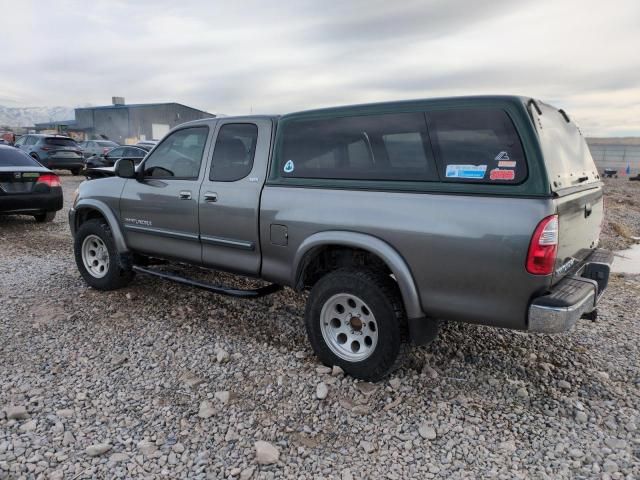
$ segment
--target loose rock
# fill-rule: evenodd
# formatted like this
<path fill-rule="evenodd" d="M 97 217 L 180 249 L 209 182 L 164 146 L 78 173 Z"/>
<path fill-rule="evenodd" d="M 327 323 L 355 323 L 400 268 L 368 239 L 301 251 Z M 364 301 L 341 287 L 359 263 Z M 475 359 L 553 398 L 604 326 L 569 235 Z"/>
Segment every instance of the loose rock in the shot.
<path fill-rule="evenodd" d="M 280 454 L 279 449 L 270 443 L 265 441 L 256 441 L 254 445 L 256 452 L 256 459 L 259 464 L 263 465 L 267 465 L 275 463 L 279 460 Z"/>
<path fill-rule="evenodd" d="M 101 455 L 111 450 L 112 446 L 108 443 L 98 443 L 100 444 L 95 444 L 90 446 L 86 448 L 85 452 L 90 456 L 93 457 Z"/>

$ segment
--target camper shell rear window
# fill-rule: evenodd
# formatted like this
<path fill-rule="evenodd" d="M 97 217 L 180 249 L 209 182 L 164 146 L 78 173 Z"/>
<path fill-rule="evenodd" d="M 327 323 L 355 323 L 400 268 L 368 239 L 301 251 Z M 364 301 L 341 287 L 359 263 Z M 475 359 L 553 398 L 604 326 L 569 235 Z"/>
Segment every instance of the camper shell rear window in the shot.
<path fill-rule="evenodd" d="M 585 140 L 579 128 L 570 117 L 551 106 L 541 102 L 536 102 L 540 109 L 541 115 L 534 110 L 538 123 L 538 134 L 551 189 L 555 192 L 567 188 L 592 184 L 600 181 L 596 166 Z"/>

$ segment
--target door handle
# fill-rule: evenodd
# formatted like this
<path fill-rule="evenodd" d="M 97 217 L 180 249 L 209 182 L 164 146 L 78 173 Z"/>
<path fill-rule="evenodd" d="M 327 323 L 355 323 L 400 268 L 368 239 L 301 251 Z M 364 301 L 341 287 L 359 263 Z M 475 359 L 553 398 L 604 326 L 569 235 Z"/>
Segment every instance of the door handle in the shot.
<path fill-rule="evenodd" d="M 189 191 L 180 191 L 179 194 L 179 198 L 182 200 L 186 200 L 191 199 L 191 192 Z"/>
<path fill-rule="evenodd" d="M 216 192 L 206 192 L 204 195 L 204 200 L 207 202 L 212 203 L 217 202 L 218 197 Z"/>

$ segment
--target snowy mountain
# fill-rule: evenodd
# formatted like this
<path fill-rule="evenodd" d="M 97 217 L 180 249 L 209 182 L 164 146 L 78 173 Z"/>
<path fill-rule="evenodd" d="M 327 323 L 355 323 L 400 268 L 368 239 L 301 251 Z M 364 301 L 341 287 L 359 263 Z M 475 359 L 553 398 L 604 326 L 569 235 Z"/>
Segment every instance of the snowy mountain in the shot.
<path fill-rule="evenodd" d="M 75 118 L 74 109 L 67 107 L 26 107 L 22 108 L 18 107 L 7 107 L 0 105 L 0 126 L 17 127 L 25 127 L 32 126 L 36 123 L 40 123 L 52 121 L 70 120 Z"/>

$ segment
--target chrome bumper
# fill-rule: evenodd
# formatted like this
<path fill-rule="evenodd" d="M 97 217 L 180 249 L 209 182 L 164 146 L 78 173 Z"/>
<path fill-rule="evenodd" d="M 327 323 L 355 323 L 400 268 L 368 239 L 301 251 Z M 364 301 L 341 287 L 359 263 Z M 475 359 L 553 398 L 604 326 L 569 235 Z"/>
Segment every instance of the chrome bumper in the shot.
<path fill-rule="evenodd" d="M 570 330 L 582 316 L 594 311 L 607 286 L 609 274 L 613 256 L 611 252 L 604 250 L 596 250 L 586 261 L 579 271 L 572 275 L 564 278 L 554 286 L 548 294 L 535 298 L 529 306 L 528 315 L 528 330 L 532 332 L 545 333 L 558 333 Z"/>

